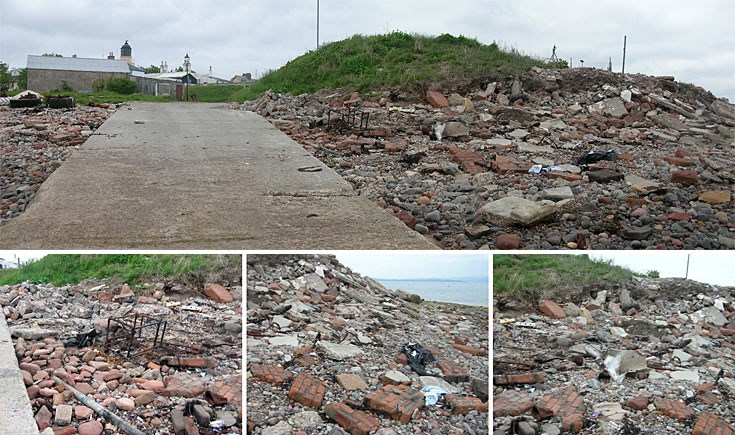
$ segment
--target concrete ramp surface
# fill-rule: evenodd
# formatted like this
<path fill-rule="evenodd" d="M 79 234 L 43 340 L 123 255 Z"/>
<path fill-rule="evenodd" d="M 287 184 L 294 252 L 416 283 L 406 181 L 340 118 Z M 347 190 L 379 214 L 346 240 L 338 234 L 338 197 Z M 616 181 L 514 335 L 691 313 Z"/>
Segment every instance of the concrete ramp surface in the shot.
<path fill-rule="evenodd" d="M 348 183 L 256 113 L 232 110 L 223 104 L 151 103 L 136 102 L 119 110 L 43 184 L 33 202 L 21 216 L 0 228 L 0 248 L 9 249 L 407 249 L 431 249 L 435 247 L 376 205 L 356 195 Z"/>

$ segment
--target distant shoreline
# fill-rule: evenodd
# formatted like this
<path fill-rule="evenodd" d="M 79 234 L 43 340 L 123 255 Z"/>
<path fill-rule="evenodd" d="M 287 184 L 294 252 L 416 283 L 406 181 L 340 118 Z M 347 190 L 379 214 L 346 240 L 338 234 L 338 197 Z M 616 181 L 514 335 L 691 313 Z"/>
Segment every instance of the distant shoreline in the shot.
<path fill-rule="evenodd" d="M 431 301 L 464 305 L 484 307 L 489 307 L 488 286 L 488 282 L 483 279 L 473 281 L 457 279 L 443 279 L 427 278 L 422 280 L 405 279 L 383 280 L 376 280 L 390 290 L 401 290 L 409 293 L 416 294 L 426 301 Z"/>

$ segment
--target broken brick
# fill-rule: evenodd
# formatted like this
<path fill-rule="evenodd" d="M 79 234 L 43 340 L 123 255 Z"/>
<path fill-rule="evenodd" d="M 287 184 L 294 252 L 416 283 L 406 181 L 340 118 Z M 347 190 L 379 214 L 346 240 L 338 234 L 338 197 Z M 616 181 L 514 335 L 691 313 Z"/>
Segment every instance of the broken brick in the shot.
<path fill-rule="evenodd" d="M 364 401 L 367 406 L 377 412 L 385 414 L 391 418 L 399 421 L 404 424 L 408 423 L 416 412 L 424 406 L 424 397 L 422 393 L 408 386 L 403 386 L 387 385 L 382 388 L 372 392 L 365 396 Z"/>
<path fill-rule="evenodd" d="M 505 390 L 499 394 L 493 396 L 493 417 L 516 416 L 524 414 L 534 406 L 535 400 L 531 395 L 523 391 L 509 390 Z"/>
<path fill-rule="evenodd" d="M 217 366 L 217 360 L 213 358 L 189 357 L 178 357 L 170 356 L 162 358 L 161 363 L 173 367 L 180 367 L 203 368 L 213 368 Z"/>
<path fill-rule="evenodd" d="M 658 411 L 667 416 L 682 421 L 693 419 L 695 415 L 694 411 L 682 401 L 678 401 L 662 398 L 654 398 L 654 405 Z"/>
<path fill-rule="evenodd" d="M 465 415 L 474 410 L 487 413 L 488 411 L 488 403 L 484 402 L 477 397 L 467 396 L 462 396 L 455 394 L 446 394 L 445 398 L 451 407 L 453 414 L 458 414 Z"/>
<path fill-rule="evenodd" d="M 526 384 L 542 383 L 546 381 L 545 374 L 540 372 L 538 373 L 527 373 L 517 374 L 501 375 L 493 376 L 493 383 L 496 385 L 503 385 Z"/>
<path fill-rule="evenodd" d="M 302 372 L 294 381 L 289 392 L 289 397 L 293 400 L 301 403 L 306 406 L 314 408 L 319 408 L 326 392 L 326 386 L 322 381 L 311 375 Z"/>
<path fill-rule="evenodd" d="M 574 386 L 570 386 L 560 389 L 542 397 L 534 407 L 535 412 L 542 420 L 553 416 L 557 416 L 562 418 L 576 414 L 584 415 L 586 411 L 586 406 L 582 397 L 577 392 Z"/>
<path fill-rule="evenodd" d="M 685 185 L 693 185 L 697 184 L 698 178 L 696 171 L 687 170 L 685 171 L 675 171 L 671 172 L 671 181 L 674 183 L 679 183 Z"/>
<path fill-rule="evenodd" d="M 337 422 L 340 426 L 353 435 L 366 435 L 379 428 L 380 424 L 378 419 L 363 411 L 355 410 L 343 403 L 332 403 L 325 406 L 325 411 L 328 417 Z"/>
<path fill-rule="evenodd" d="M 703 411 L 695 423 L 692 434 L 695 435 L 732 435 L 735 433 L 732 426 L 724 419 L 708 411 Z"/>
<path fill-rule="evenodd" d="M 445 108 L 449 105 L 448 101 L 444 95 L 436 91 L 429 91 L 426 96 L 427 102 L 436 108 Z"/>
<path fill-rule="evenodd" d="M 634 410 L 643 410 L 647 409 L 649 402 L 649 398 L 643 395 L 638 396 L 633 398 L 629 400 L 625 403 L 625 406 Z"/>
<path fill-rule="evenodd" d="M 485 351 L 482 349 L 480 349 L 469 346 L 454 343 L 453 342 L 452 347 L 461 351 L 461 352 L 468 353 L 475 356 L 481 356 L 485 354 Z"/>
<path fill-rule="evenodd" d="M 561 319 L 567 317 L 564 311 L 558 304 L 553 301 L 547 300 L 542 301 L 539 307 L 539 310 L 546 315 L 554 319 Z"/>
<path fill-rule="evenodd" d="M 360 376 L 355 374 L 340 374 L 335 376 L 339 384 L 344 388 L 349 391 L 360 390 L 367 388 L 368 386 Z"/>
<path fill-rule="evenodd" d="M 574 413 L 563 418 L 562 424 L 562 430 L 566 432 L 579 433 L 584 427 L 585 422 L 585 418 L 583 414 L 579 413 Z"/>
<path fill-rule="evenodd" d="M 441 370 L 443 374 L 445 379 L 450 382 L 464 382 L 469 381 L 469 370 L 453 362 L 442 360 L 436 363 L 437 367 Z"/>
<path fill-rule="evenodd" d="M 234 301 L 232 296 L 225 288 L 218 284 L 210 284 L 205 290 L 205 295 L 211 299 L 217 302 L 222 303 L 229 303 Z"/>
<path fill-rule="evenodd" d="M 273 383 L 277 385 L 281 385 L 289 382 L 293 379 L 293 375 L 290 371 L 286 370 L 279 366 L 259 365 L 254 365 L 249 369 L 255 379 L 260 379 L 266 382 Z"/>

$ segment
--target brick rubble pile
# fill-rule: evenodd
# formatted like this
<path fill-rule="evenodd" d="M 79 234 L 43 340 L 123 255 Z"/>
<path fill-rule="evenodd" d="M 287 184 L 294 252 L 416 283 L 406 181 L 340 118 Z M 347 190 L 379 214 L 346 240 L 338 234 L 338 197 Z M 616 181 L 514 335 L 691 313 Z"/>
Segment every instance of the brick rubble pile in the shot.
<path fill-rule="evenodd" d="M 155 435 L 242 434 L 242 330 L 240 301 L 242 290 L 238 283 L 227 288 L 215 283 L 201 290 L 202 296 L 192 296 L 192 290 L 177 284 L 157 284 L 148 289 L 132 290 L 128 286 L 86 281 L 78 285 L 59 287 L 27 283 L 0 287 L 0 307 L 7 319 L 21 371 L 38 427 L 42 434 L 91 435 L 125 433 L 120 428 L 98 415 L 75 396 L 65 383 L 145 434 Z M 136 315 L 167 321 L 162 342 L 152 346 L 156 327 L 146 328 L 134 337 L 105 346 L 109 318 L 131 318 Z M 112 335 L 121 335 L 124 328 L 114 321 L 109 323 Z M 79 341 L 88 336 L 90 341 Z"/>
<path fill-rule="evenodd" d="M 386 91 L 362 100 L 358 94 L 327 91 L 296 96 L 268 92 L 259 99 L 234 108 L 258 112 L 349 181 L 360 194 L 371 199 L 438 246 L 449 249 L 629 249 L 735 249 L 735 215 L 732 210 L 735 157 L 735 107 L 700 88 L 663 77 L 618 74 L 585 68 L 562 70 L 533 70 L 518 76 L 492 77 L 442 92 L 430 91 L 416 97 L 396 91 Z M 613 150 L 614 158 L 583 164 L 577 158 L 592 151 L 603 154 Z"/>

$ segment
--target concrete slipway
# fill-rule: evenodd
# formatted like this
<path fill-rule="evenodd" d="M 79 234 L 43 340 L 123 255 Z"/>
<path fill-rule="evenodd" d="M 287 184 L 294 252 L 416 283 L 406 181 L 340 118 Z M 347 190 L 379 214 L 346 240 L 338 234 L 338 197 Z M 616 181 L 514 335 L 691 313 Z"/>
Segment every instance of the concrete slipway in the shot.
<path fill-rule="evenodd" d="M 35 199 L 21 216 L 0 228 L 0 249 L 249 249 L 308 250 L 331 249 L 431 249 L 435 247 L 376 205 L 356 195 L 348 183 L 256 113 L 233 110 L 222 104 L 153 103 L 134 102 L 113 114 L 90 139 L 53 173 L 40 188 Z"/>

